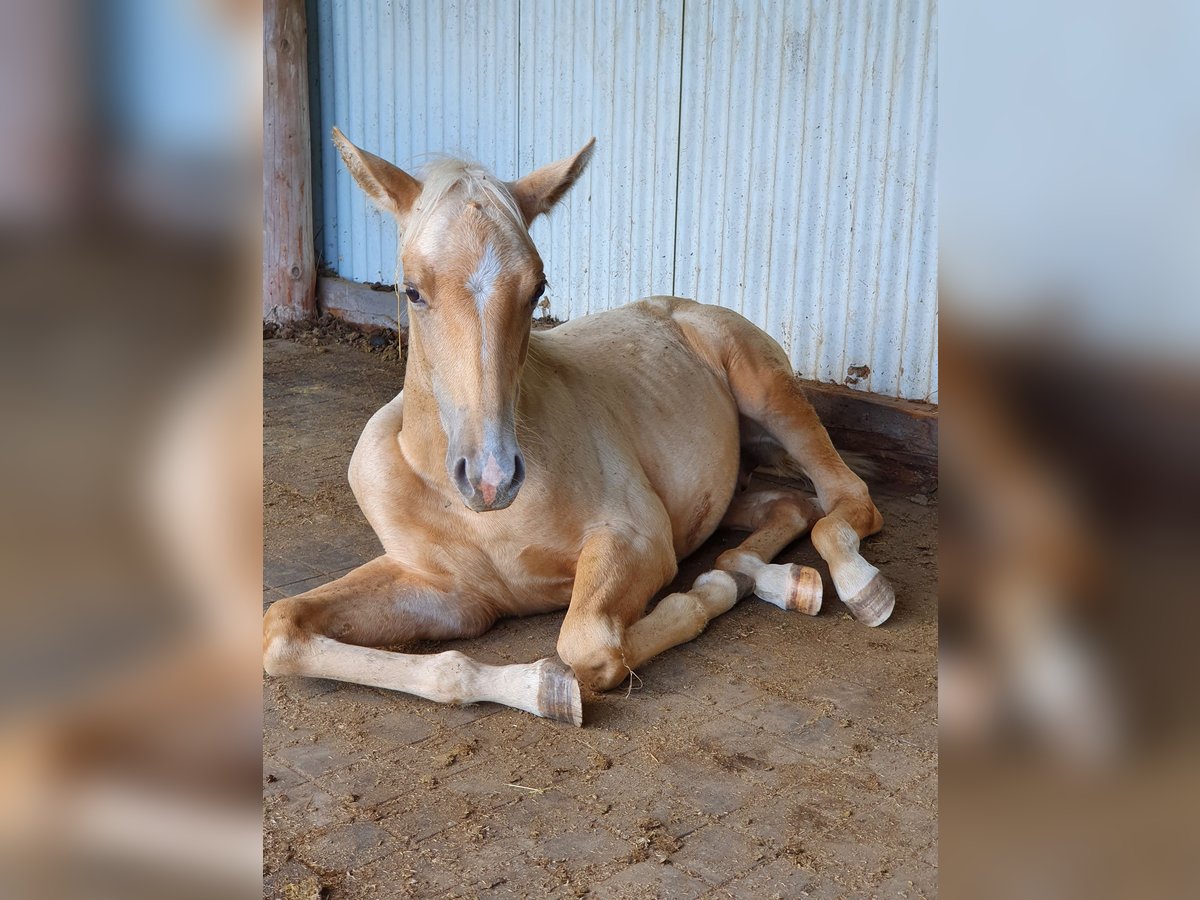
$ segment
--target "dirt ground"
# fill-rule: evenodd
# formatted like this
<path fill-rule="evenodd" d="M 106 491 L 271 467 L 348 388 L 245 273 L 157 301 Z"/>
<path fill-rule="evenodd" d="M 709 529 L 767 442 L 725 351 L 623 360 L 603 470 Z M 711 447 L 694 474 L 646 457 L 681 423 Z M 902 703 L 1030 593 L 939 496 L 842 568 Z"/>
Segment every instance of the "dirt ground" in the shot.
<path fill-rule="evenodd" d="M 934 897 L 937 877 L 936 590 L 936 503 L 877 490 L 875 495 L 888 525 L 863 548 L 897 589 L 896 613 L 885 626 L 872 630 L 855 622 L 833 595 L 827 570 L 806 539 L 780 557 L 818 567 L 826 582 L 825 608 L 815 619 L 784 611 L 751 597 L 712 623 L 702 636 L 643 666 L 633 686 L 586 702 L 582 730 L 490 704 L 456 708 L 367 687 L 310 679 L 264 679 L 264 895 L 271 898 L 494 897 Z M 377 541 L 353 500 L 344 472 L 365 420 L 401 388 L 402 374 L 395 346 L 371 354 L 328 338 L 265 341 L 265 605 L 322 583 L 379 554 Z M 481 638 L 438 645 L 490 662 L 531 662 L 553 651 L 562 613 L 502 622 Z M 684 565 L 679 581 L 688 583 L 738 536 L 720 533 Z"/>

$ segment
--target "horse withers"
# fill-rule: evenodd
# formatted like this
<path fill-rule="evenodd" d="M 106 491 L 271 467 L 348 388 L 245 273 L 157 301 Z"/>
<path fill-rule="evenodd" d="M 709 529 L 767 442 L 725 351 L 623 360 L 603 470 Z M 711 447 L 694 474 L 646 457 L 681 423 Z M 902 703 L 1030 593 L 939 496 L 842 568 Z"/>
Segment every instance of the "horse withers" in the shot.
<path fill-rule="evenodd" d="M 581 725 L 580 684 L 607 691 L 652 657 L 695 636 L 749 592 L 784 608 L 815 614 L 822 602 L 821 576 L 810 567 L 772 564 L 773 556 L 807 531 L 827 564 L 838 596 L 861 622 L 879 626 L 893 610 L 893 589 L 859 553 L 860 540 L 883 526 L 864 482 L 844 464 L 796 380 L 783 349 L 765 333 L 733 311 L 674 297 L 655 297 L 532 333 L 532 314 L 547 285 L 541 259 L 528 231 L 533 219 L 549 211 L 585 170 L 595 142 L 514 182 L 503 182 L 476 164 L 445 158 L 433 161 L 418 178 L 353 145 L 335 128 L 332 137 L 356 182 L 375 203 L 396 217 L 409 313 L 409 343 L 404 390 L 369 420 L 350 460 L 349 483 L 385 552 L 335 581 L 272 605 L 264 620 L 264 667 L 269 674 L 325 677 L 401 691 L 441 702 L 491 701 Z M 456 651 L 414 656 L 378 649 L 411 641 L 477 637 L 499 618 L 565 609 L 556 656 L 520 665 L 485 666 Z M 752 532 L 740 546 L 722 554 L 688 591 L 667 595 L 646 615 L 647 604 L 676 575 L 678 563 L 721 526 Z M 815 498 L 791 489 L 746 490 L 750 471 L 781 462 L 799 467 L 815 486 Z"/>

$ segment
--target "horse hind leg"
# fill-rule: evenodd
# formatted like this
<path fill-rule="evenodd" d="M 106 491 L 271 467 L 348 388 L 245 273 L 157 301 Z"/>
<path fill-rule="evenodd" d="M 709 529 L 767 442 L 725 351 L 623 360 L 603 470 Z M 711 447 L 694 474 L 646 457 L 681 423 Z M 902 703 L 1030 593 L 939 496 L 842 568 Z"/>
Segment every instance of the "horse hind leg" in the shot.
<path fill-rule="evenodd" d="M 846 466 L 797 381 L 782 348 L 765 333 L 735 313 L 716 307 L 683 307 L 674 314 L 687 336 L 704 357 L 722 364 L 741 416 L 761 426 L 786 452 L 812 482 L 824 515 L 812 527 L 812 542 L 827 564 L 838 595 L 858 620 L 875 627 L 888 619 L 894 608 L 894 591 L 884 578 L 860 553 L 860 540 L 879 531 L 884 523 L 862 479 Z"/>
<path fill-rule="evenodd" d="M 768 367 L 766 371 L 753 372 L 731 380 L 732 384 L 753 380 L 753 387 L 747 390 L 735 387 L 735 395 L 749 398 L 754 405 L 752 413 L 800 466 L 813 483 L 823 515 L 812 527 L 812 543 L 828 564 L 837 594 L 859 621 L 877 627 L 889 618 L 894 608 L 894 591 L 878 569 L 862 558 L 860 540 L 879 531 L 884 523 L 862 479 L 851 471 L 834 448 L 823 425 L 788 368 Z"/>
<path fill-rule="evenodd" d="M 845 463 L 833 446 L 825 429 L 790 371 L 772 373 L 767 378 L 767 402 L 761 412 L 765 425 L 811 479 L 825 515 L 812 526 L 812 539 L 814 546 L 827 563 L 838 595 L 858 620 L 872 627 L 885 623 L 893 611 L 895 600 L 893 589 L 877 568 L 865 560 L 860 551 L 860 540 L 882 529 L 883 518 L 871 499 L 865 483 Z"/>
<path fill-rule="evenodd" d="M 332 582 L 297 596 L 276 601 L 264 616 L 264 668 L 268 674 L 321 677 L 404 692 L 441 703 L 495 702 L 544 717 L 581 725 L 582 709 L 578 685 L 570 670 L 554 657 L 527 664 L 493 666 L 480 663 L 456 651 L 417 655 L 374 648 L 415 640 L 438 640 L 478 636 L 492 626 L 497 614 L 480 604 L 421 583 L 394 560 L 383 555 Z"/>

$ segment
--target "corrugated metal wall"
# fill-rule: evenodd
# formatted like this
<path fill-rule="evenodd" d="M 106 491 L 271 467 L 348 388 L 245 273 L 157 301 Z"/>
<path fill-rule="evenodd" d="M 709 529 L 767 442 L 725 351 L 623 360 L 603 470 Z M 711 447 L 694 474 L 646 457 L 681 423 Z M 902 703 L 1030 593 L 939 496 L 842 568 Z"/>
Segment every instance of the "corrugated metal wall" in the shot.
<path fill-rule="evenodd" d="M 310 0 L 317 151 L 319 160 L 318 253 L 342 276 L 360 281 L 395 280 L 395 226 L 366 204 L 326 139 L 333 124 L 366 149 L 408 166 L 428 152 L 458 152 L 479 159 L 506 179 L 568 154 L 595 134 L 599 145 L 587 174 L 550 218 L 537 223 L 533 233 L 547 266 L 552 314 L 567 318 L 617 306 L 649 293 L 675 293 L 737 309 L 781 341 L 801 375 L 907 398 L 937 400 L 936 203 L 936 9 L 934 0 L 790 3 L 711 0 L 573 2 L 569 0 Z"/>

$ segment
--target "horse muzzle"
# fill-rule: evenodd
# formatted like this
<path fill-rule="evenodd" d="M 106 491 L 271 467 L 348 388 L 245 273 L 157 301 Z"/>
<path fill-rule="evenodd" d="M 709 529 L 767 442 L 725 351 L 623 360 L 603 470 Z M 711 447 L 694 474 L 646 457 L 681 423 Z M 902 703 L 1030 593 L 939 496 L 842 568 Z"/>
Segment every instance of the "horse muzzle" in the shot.
<path fill-rule="evenodd" d="M 467 506 L 475 512 L 497 511 L 508 507 L 515 499 L 525 479 L 525 467 L 522 453 L 486 451 L 482 453 L 459 457 L 448 467 L 451 478 Z"/>

